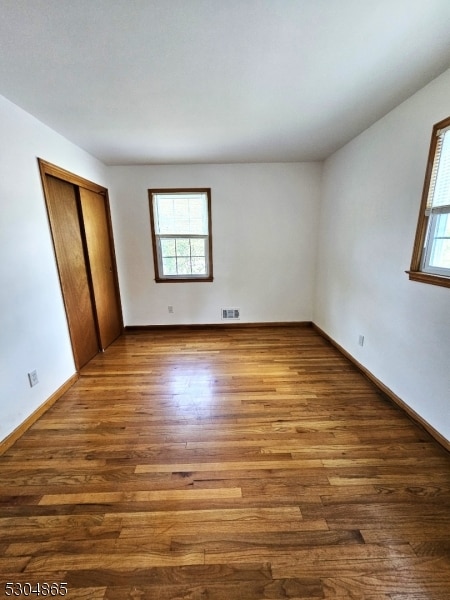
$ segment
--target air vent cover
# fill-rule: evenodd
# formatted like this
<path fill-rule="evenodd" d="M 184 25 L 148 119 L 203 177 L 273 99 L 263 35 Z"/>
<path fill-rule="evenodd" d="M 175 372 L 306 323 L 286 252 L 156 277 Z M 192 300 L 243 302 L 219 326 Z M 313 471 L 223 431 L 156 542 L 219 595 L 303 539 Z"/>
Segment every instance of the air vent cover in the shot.
<path fill-rule="evenodd" d="M 227 309 L 222 309 L 222 320 L 239 320 L 240 318 L 240 309 L 233 308 L 229 308 Z"/>

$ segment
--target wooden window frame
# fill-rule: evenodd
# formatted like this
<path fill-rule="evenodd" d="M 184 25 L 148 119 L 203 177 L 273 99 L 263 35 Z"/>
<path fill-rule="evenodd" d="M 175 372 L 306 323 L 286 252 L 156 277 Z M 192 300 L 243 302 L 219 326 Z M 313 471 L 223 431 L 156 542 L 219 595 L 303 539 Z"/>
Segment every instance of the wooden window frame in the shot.
<path fill-rule="evenodd" d="M 436 151 L 438 147 L 439 131 L 450 127 L 450 117 L 449 117 L 433 125 L 423 190 L 419 215 L 410 269 L 411 270 L 407 271 L 410 280 L 446 287 L 450 288 L 450 276 L 424 271 L 423 266 L 424 258 L 426 251 L 427 236 L 429 228 L 431 215 L 428 214 L 427 207 L 430 190 L 430 186 L 433 184 L 434 166 Z"/>
<path fill-rule="evenodd" d="M 213 264 L 212 241 L 211 195 L 211 188 L 158 188 L 156 189 L 148 189 L 152 243 L 155 278 L 155 283 L 181 283 L 204 282 L 213 282 Z M 205 276 L 192 276 L 174 275 L 168 276 L 161 273 L 158 257 L 158 235 L 155 230 L 155 225 L 153 200 L 153 196 L 157 194 L 181 194 L 184 193 L 201 193 L 206 194 L 207 201 L 208 221 L 207 248 L 207 254 L 208 274 Z"/>

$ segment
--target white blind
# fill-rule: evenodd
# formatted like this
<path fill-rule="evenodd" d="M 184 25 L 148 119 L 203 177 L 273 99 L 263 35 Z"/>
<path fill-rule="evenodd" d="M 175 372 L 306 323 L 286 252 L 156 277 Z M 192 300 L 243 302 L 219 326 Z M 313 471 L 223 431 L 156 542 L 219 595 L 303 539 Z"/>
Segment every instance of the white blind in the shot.
<path fill-rule="evenodd" d="M 194 192 L 190 193 L 172 193 L 154 194 L 153 198 L 155 218 L 155 231 L 157 235 L 208 235 L 208 221 L 207 198 L 206 193 L 200 192 Z"/>
<path fill-rule="evenodd" d="M 438 132 L 438 138 L 429 189 L 427 201 L 427 212 L 438 212 L 439 209 L 450 206 L 450 129 L 446 128 L 445 130 Z"/>

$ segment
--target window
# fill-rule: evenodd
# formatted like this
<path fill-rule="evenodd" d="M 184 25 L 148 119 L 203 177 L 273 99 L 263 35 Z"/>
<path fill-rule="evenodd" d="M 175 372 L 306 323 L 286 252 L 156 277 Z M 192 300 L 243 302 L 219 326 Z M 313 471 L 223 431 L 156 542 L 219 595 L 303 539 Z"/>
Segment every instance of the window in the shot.
<path fill-rule="evenodd" d="M 433 129 L 423 194 L 411 266 L 409 273 L 410 279 L 450 287 L 450 117 L 436 124 Z"/>
<path fill-rule="evenodd" d="M 157 189 L 149 190 L 149 197 L 152 235 L 155 275 L 155 282 L 206 281 L 213 281 L 212 256 L 211 220 L 211 195 L 209 187 L 202 189 Z"/>

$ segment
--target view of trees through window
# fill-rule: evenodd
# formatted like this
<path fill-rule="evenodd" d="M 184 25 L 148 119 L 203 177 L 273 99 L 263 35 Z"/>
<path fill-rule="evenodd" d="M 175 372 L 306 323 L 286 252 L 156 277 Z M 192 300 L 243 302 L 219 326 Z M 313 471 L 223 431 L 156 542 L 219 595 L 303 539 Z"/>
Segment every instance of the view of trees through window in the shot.
<path fill-rule="evenodd" d="M 450 117 L 434 125 L 431 140 L 421 205 L 411 266 L 409 273 L 411 279 L 443 286 L 450 287 Z"/>
<path fill-rule="evenodd" d="M 149 190 L 150 205 L 152 224 L 152 232 L 155 256 L 155 262 L 156 280 L 192 280 L 199 279 L 204 280 L 211 277 L 210 208 L 210 189 L 191 190 Z"/>

